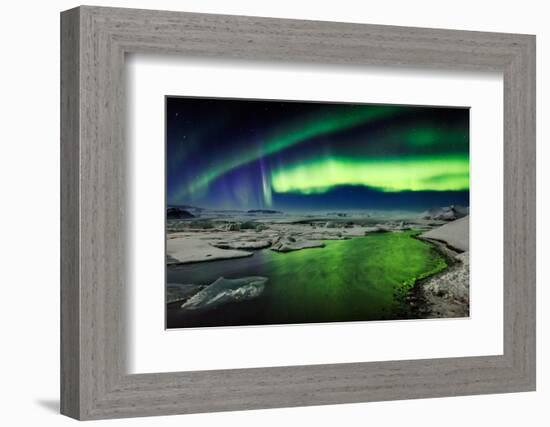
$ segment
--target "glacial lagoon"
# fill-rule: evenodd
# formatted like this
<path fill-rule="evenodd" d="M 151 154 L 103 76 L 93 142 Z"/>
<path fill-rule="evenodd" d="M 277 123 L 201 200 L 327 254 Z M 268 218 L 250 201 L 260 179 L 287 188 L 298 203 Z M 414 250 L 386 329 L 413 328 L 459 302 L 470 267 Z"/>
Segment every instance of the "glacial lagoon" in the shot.
<path fill-rule="evenodd" d="M 401 232 L 374 233 L 345 240 L 325 240 L 322 248 L 312 248 L 283 253 L 276 252 L 269 249 L 256 250 L 251 257 L 193 263 L 167 267 L 167 283 L 207 286 L 213 283 L 221 277 L 232 280 L 247 277 L 268 278 L 261 281 L 261 288 L 255 289 L 254 298 L 236 298 L 228 301 L 229 292 L 222 304 L 201 308 L 196 305 L 193 310 L 181 309 L 182 301 L 167 304 L 167 328 L 282 324 L 405 319 L 413 316 L 404 300 L 406 294 L 416 281 L 444 270 L 447 266 L 447 259 L 431 244 L 415 238 L 417 232 L 410 230 Z"/>

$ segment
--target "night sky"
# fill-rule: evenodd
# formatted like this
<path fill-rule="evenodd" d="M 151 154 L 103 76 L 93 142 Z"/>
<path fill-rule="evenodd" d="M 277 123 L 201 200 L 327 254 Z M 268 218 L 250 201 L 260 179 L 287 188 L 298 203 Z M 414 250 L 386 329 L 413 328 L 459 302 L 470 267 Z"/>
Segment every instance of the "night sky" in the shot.
<path fill-rule="evenodd" d="M 351 209 L 383 209 L 418 210 L 453 204 L 469 205 L 469 110 L 465 108 L 442 108 L 369 104 L 345 104 L 280 101 L 262 101 L 204 98 L 166 97 L 167 201 L 169 205 L 189 205 L 214 209 L 272 209 L 288 211 Z"/>

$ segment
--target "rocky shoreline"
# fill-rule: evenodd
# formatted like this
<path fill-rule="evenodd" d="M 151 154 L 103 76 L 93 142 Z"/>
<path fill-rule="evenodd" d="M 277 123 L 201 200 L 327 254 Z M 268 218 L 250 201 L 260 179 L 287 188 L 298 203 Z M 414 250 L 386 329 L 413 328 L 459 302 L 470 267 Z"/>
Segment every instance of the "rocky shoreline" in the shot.
<path fill-rule="evenodd" d="M 452 318 L 469 317 L 469 283 L 470 279 L 469 268 L 469 217 L 465 217 L 422 234 L 416 237 L 434 245 L 450 262 L 448 268 L 439 273 L 417 282 L 410 291 L 406 299 L 416 316 L 420 318 Z"/>

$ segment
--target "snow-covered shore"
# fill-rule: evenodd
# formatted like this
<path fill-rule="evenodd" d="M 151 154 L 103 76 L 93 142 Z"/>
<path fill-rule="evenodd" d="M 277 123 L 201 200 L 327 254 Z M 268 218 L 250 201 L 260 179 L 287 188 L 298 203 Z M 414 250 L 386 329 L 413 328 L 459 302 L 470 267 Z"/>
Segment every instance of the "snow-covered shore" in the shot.
<path fill-rule="evenodd" d="M 469 317 L 469 283 L 470 279 L 469 268 L 469 215 L 424 233 L 418 237 L 435 244 L 453 261 L 452 265 L 444 271 L 416 284 L 412 292 L 414 302 L 418 307 L 421 317 L 441 318 L 458 317 Z"/>

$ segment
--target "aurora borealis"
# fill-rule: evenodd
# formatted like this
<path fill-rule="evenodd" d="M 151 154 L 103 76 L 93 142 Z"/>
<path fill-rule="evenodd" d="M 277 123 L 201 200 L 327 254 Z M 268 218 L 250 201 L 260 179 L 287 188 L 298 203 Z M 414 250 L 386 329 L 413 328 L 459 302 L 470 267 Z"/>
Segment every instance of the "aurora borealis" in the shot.
<path fill-rule="evenodd" d="M 469 110 L 465 108 L 399 106 L 368 104 L 350 104 L 173 97 L 166 97 L 166 131 L 167 199 L 169 205 L 190 205 L 214 209 L 272 209 L 301 211 L 311 209 L 403 209 L 418 210 L 452 204 L 469 205 Z"/>

